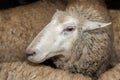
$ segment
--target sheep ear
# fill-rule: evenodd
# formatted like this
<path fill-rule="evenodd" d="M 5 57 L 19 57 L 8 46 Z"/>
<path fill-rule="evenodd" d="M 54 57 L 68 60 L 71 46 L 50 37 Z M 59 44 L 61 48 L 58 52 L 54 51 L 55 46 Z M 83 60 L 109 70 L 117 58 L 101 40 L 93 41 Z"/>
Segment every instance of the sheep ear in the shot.
<path fill-rule="evenodd" d="M 88 20 L 82 28 L 83 31 L 92 30 L 102 28 L 107 26 L 113 23 L 109 22 L 107 23 L 99 22 L 89 21 Z"/>

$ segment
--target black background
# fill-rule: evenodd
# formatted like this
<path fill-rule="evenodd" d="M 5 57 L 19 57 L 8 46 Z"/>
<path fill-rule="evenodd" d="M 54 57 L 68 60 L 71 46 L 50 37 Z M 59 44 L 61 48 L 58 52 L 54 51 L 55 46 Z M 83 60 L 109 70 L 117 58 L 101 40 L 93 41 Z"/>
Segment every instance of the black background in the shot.
<path fill-rule="evenodd" d="M 0 9 L 6 9 L 16 7 L 16 6 L 28 4 L 39 0 L 0 0 Z M 108 8 L 113 9 L 120 9 L 120 0 L 105 0 L 105 4 L 106 3 Z"/>

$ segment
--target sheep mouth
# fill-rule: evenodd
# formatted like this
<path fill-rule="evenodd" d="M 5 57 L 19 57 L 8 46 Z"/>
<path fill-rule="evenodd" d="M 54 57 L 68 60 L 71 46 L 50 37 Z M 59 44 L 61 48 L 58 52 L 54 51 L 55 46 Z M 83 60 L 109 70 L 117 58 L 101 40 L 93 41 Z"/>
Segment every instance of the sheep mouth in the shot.
<path fill-rule="evenodd" d="M 41 63 L 49 59 L 51 59 L 57 56 L 59 56 L 59 54 L 53 55 L 48 55 L 51 53 L 45 53 L 47 54 L 43 53 L 46 55 L 39 55 L 39 53 L 34 53 L 30 54 L 31 53 L 27 54 L 27 57 L 28 61 L 35 63 Z"/>
<path fill-rule="evenodd" d="M 45 61 L 47 59 L 45 58 L 38 59 L 34 56 L 36 55 L 30 55 L 30 57 L 29 55 L 27 59 L 29 59 L 27 60 L 33 63 L 41 63 Z"/>

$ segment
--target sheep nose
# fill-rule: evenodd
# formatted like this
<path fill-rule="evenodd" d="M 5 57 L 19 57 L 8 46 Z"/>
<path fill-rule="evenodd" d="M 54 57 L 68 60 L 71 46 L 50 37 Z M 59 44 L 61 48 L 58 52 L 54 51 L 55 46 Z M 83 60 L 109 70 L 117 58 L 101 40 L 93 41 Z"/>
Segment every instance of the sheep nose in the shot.
<path fill-rule="evenodd" d="M 25 52 L 27 56 L 32 56 L 36 54 L 36 52 L 34 51 L 27 51 Z"/>

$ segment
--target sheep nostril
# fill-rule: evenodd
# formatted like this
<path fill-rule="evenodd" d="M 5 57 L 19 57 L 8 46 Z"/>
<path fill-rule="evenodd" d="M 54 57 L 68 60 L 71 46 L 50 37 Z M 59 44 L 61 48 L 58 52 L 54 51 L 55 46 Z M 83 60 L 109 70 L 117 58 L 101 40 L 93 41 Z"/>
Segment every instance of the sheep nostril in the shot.
<path fill-rule="evenodd" d="M 36 52 L 30 52 L 25 54 L 27 54 L 27 56 L 32 56 L 36 54 Z"/>

